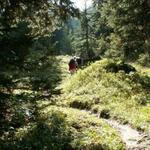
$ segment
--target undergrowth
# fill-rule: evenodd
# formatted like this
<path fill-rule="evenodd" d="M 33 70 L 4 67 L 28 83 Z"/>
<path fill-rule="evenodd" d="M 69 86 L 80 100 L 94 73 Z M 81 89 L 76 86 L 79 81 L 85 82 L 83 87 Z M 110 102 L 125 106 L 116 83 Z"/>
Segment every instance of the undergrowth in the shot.
<path fill-rule="evenodd" d="M 54 106 L 47 106 L 39 111 L 39 118 L 37 122 L 31 123 L 26 126 L 17 129 L 13 137 L 9 137 L 9 140 L 5 141 L 6 136 L 0 143 L 0 148 L 4 150 L 28 150 L 32 149 L 41 150 L 125 150 L 125 147 L 120 138 L 114 129 L 109 126 L 106 122 L 86 113 L 88 112 L 80 111 L 75 109 L 58 107 Z"/>
<path fill-rule="evenodd" d="M 150 120 L 149 122 L 150 114 L 150 76 L 138 70 L 133 72 L 133 71 L 127 73 L 123 70 L 119 70 L 118 72 L 108 71 L 107 68 L 110 64 L 119 64 L 111 60 L 105 59 L 92 64 L 84 70 L 79 70 L 77 74 L 76 74 L 67 82 L 63 84 L 64 90 L 64 94 L 62 100 L 63 105 L 81 109 L 85 109 L 92 110 L 93 112 L 101 114 L 106 109 L 110 117 L 120 120 L 124 123 L 128 123 L 140 130 L 144 130 L 145 131 L 150 132 Z"/>
<path fill-rule="evenodd" d="M 137 72 L 126 74 L 122 71 L 118 71 L 117 73 L 110 72 L 106 69 L 109 64 L 114 62 L 107 60 L 98 61 L 83 70 L 79 70 L 77 74 L 69 75 L 67 63 L 70 57 L 57 57 L 58 61 L 51 65 L 47 65 L 53 61 L 49 60 L 46 64 L 40 64 L 39 68 L 31 72 L 30 76 L 18 79 L 18 89 L 14 89 L 14 93 L 10 96 L 6 94 L 4 98 L 2 96 L 2 102 L 6 102 L 2 105 L 3 111 L 1 122 L 0 149 L 5 150 L 85 150 L 124 150 L 125 146 L 118 135 L 119 134 L 102 119 L 99 119 L 93 115 L 81 109 L 86 109 L 98 113 L 100 117 L 113 117 L 126 123 L 128 122 L 138 128 L 149 132 L 149 120 L 150 116 L 149 101 L 149 75 Z"/>

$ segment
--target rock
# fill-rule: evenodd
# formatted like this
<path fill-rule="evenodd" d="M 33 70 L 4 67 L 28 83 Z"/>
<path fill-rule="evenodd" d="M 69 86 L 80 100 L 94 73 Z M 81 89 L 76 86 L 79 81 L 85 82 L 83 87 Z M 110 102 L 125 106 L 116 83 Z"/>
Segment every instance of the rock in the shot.
<path fill-rule="evenodd" d="M 124 71 L 127 75 L 128 74 L 131 72 L 136 72 L 136 69 L 132 66 L 123 62 L 119 63 L 118 64 L 116 63 L 112 63 L 108 64 L 105 68 L 107 72 L 111 72 L 116 73 L 120 71 Z"/>
<path fill-rule="evenodd" d="M 102 110 L 99 117 L 102 118 L 109 119 L 110 117 L 110 111 L 106 109 Z"/>

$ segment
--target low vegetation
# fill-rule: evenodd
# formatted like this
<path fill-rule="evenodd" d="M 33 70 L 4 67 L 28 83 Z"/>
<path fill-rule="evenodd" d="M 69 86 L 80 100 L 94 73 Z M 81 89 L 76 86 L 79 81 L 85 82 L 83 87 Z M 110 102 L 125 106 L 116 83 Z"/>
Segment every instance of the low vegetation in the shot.
<path fill-rule="evenodd" d="M 125 150 L 125 146 L 121 140 L 117 132 L 104 121 L 102 119 L 98 119 L 94 116 L 89 114 L 85 111 L 82 111 L 75 109 L 59 107 L 50 105 L 42 108 L 41 109 L 39 104 L 38 116 L 35 121 L 36 122 L 31 122 L 26 125 L 19 128 L 15 129 L 15 132 L 11 131 L 12 135 L 5 132 L 6 133 L 1 137 L 0 148 L 4 150 L 27 150 L 31 149 L 42 150 L 42 149 L 49 150 L 51 149 L 56 150 L 60 149 L 61 150 L 99 150 Z"/>
<path fill-rule="evenodd" d="M 5 99 L 5 104 L 3 104 L 3 111 L 1 123 L 0 149 L 7 150 L 30 150 L 34 149 L 39 150 L 45 149 L 46 150 L 87 150 L 124 150 L 125 146 L 122 141 L 120 137 L 118 132 L 108 125 L 103 119 L 99 119 L 95 116 L 88 113 L 88 112 L 79 110 L 74 108 L 64 107 L 64 103 L 60 103 L 61 97 L 60 92 L 62 87 L 57 85 L 61 80 L 59 79 L 64 79 L 63 84 L 66 82 L 65 77 L 68 76 L 67 80 L 73 78 L 68 73 L 67 68 L 67 64 L 69 56 L 64 57 L 57 57 L 57 59 L 53 59 L 53 66 L 49 64 L 51 63 L 51 59 L 49 59 L 48 64 L 50 65 L 42 65 L 30 73 L 33 73 L 32 78 L 29 75 L 26 81 L 22 79 L 18 80 L 18 89 L 15 89 L 11 96 L 6 94 L 2 101 L 3 103 Z M 47 85 L 47 84 L 43 84 L 45 80 L 47 83 L 51 83 L 49 88 L 42 86 L 36 86 L 38 87 L 43 87 L 39 89 L 32 88 L 34 87 L 30 85 L 37 85 L 30 82 L 30 78 L 31 79 L 35 79 L 41 82 L 34 82 L 43 85 Z M 49 72 L 48 75 L 51 76 L 50 81 L 47 75 L 43 79 L 43 66 Z M 27 90 L 22 87 L 24 86 L 28 86 Z M 35 76 L 33 76 L 35 72 L 39 73 Z"/>
<path fill-rule="evenodd" d="M 1 0 L 0 3 L 0 98 L 0 150 L 124 150 L 125 146 L 118 135 L 117 131 L 108 125 L 105 119 L 112 118 L 116 119 L 124 123 L 128 123 L 138 129 L 146 132 L 150 132 L 150 70 L 146 67 L 150 67 L 150 30 L 149 25 L 150 11 L 150 4 L 148 0 L 121 0 L 117 1 L 111 0 L 91 0 L 91 4 L 89 8 L 85 0 L 84 10 L 80 11 L 71 0 Z M 65 57 L 61 55 L 79 56 L 84 59 L 84 67 L 73 75 L 69 74 L 67 67 L 69 56 Z M 103 58 L 107 58 L 92 64 L 90 63 Z M 123 62 L 132 62 L 130 65 Z M 99 114 L 99 118 L 93 117 Z"/>
<path fill-rule="evenodd" d="M 85 109 L 92 111 L 94 113 L 98 113 L 102 117 L 107 118 L 111 117 L 119 120 L 124 123 L 128 123 L 140 130 L 143 130 L 147 132 L 150 132 L 149 120 L 150 116 L 150 85 L 150 77 L 147 73 L 143 73 L 143 72 L 136 69 L 130 65 L 127 65 L 132 68 L 131 71 L 126 73 L 124 69 L 121 69 L 116 72 L 110 69 L 110 66 L 116 64 L 116 66 L 120 66 L 120 62 L 115 62 L 111 60 L 104 59 L 92 64 L 84 70 L 79 70 L 78 73 L 73 76 L 69 81 L 64 84 L 64 94 L 62 99 L 62 103 L 66 106 L 69 106 L 74 108 Z M 109 69 L 108 68 L 109 65 Z"/>

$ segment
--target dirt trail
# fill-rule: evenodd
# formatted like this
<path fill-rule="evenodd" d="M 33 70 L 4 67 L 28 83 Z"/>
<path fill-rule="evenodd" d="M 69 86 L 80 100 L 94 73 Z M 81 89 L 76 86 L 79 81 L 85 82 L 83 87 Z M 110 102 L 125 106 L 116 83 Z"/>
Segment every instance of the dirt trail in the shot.
<path fill-rule="evenodd" d="M 105 119 L 106 122 L 120 133 L 120 136 L 123 142 L 124 142 L 126 146 L 126 150 L 150 150 L 150 135 L 147 134 L 136 130 L 137 129 L 133 129 L 130 125 L 126 124 L 128 125 L 121 124 L 118 122 L 114 120 L 110 119 Z M 95 116 L 95 117 L 99 118 L 99 115 L 98 114 L 94 114 L 90 111 L 85 111 L 91 115 Z M 82 111 L 84 111 L 83 109 Z"/>
<path fill-rule="evenodd" d="M 146 136 L 145 134 L 138 131 L 134 129 L 133 129 L 128 125 L 123 125 L 117 122 L 118 121 L 110 120 L 106 120 L 106 122 L 119 131 L 122 139 L 126 145 L 127 149 L 128 150 L 150 150 L 150 140 L 147 134 Z"/>

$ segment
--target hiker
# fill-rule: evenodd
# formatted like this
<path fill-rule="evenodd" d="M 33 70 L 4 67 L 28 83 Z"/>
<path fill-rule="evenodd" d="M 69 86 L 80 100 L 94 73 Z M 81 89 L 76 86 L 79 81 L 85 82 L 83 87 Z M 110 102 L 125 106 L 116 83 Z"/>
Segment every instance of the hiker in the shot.
<path fill-rule="evenodd" d="M 69 66 L 69 70 L 71 74 L 75 73 L 77 70 L 78 65 L 77 64 L 75 55 L 73 58 L 71 58 L 68 64 Z"/>
<path fill-rule="evenodd" d="M 83 64 L 83 59 L 80 58 L 82 57 L 75 57 L 76 63 L 77 61 L 78 68 L 82 68 L 81 67 Z"/>

